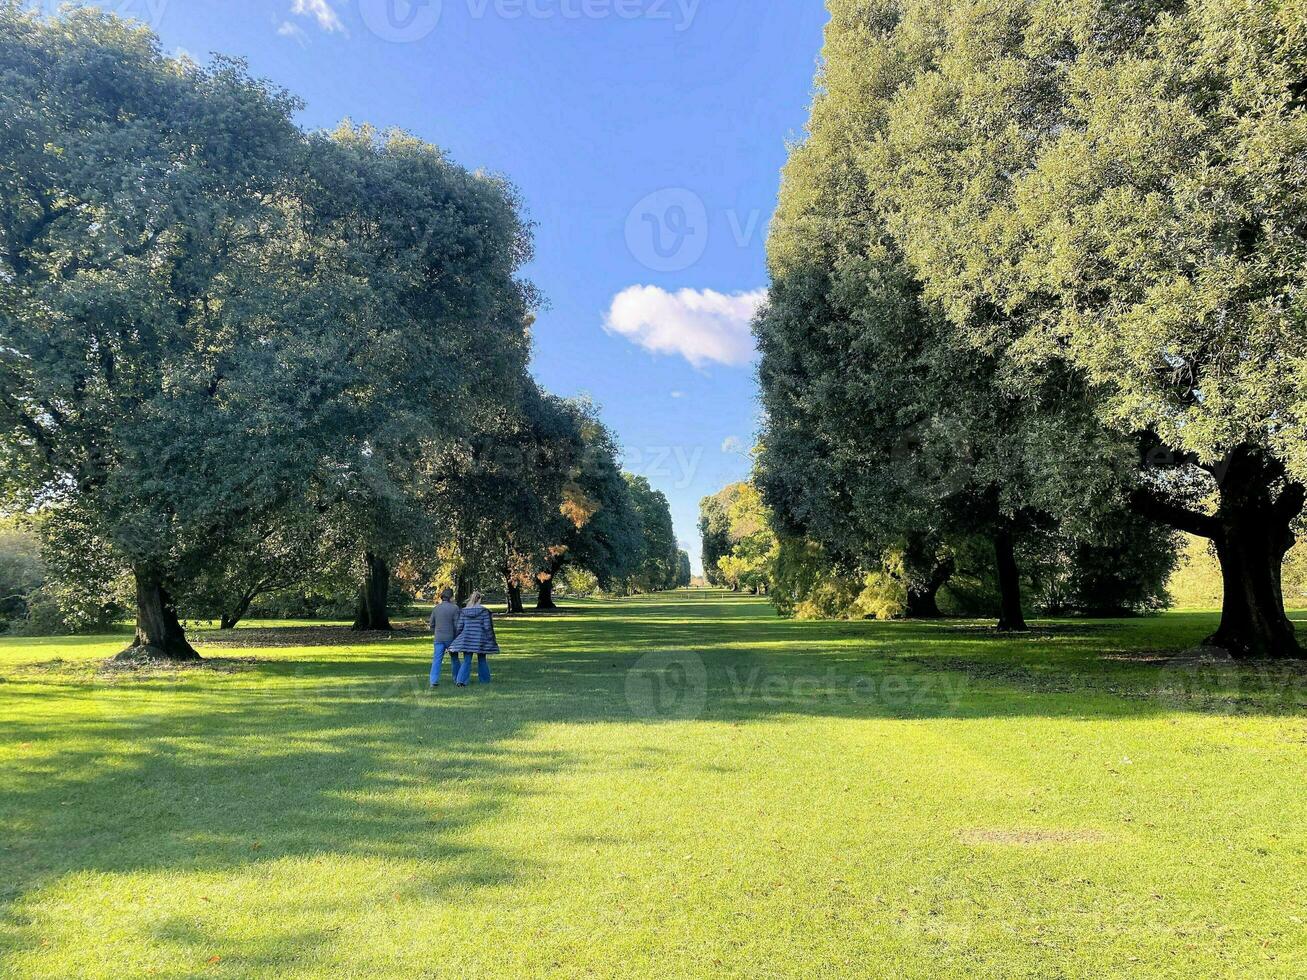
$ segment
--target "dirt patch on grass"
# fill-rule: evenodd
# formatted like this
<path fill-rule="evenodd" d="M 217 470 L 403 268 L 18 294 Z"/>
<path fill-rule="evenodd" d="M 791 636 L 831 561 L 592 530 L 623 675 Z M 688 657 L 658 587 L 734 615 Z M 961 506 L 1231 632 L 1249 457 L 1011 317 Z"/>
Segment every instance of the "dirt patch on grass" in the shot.
<path fill-rule="evenodd" d="M 1044 623 L 1032 624 L 1027 630 L 1015 632 L 1000 632 L 997 627 L 969 620 L 955 622 L 922 620 L 917 622 L 936 626 L 941 631 L 949 634 L 1008 641 L 1038 640 L 1053 638 L 1087 636 L 1107 632 L 1118 624 L 1108 621 L 1080 621 L 1065 623 Z"/>
<path fill-rule="evenodd" d="M 1307 674 L 1307 659 L 1300 658 L 1286 659 L 1253 659 L 1237 660 L 1224 650 L 1200 645 L 1192 648 L 1176 650 L 1157 649 L 1115 650 L 1099 655 L 1099 660 L 1148 665 L 1225 668 L 1234 671 L 1272 671 L 1282 673 L 1298 673 Z"/>
<path fill-rule="evenodd" d="M 1092 844 L 1108 841 L 1107 835 L 1095 830 L 1075 830 L 1071 831 L 1023 828 L 982 829 L 974 828 L 958 832 L 958 837 L 961 842 L 970 846 L 994 845 L 1001 846 L 1026 846 Z"/>
<path fill-rule="evenodd" d="M 117 679 L 133 679 L 163 677 L 173 678 L 194 674 L 236 674 L 254 670 L 262 661 L 254 657 L 240 658 L 212 657 L 194 661 L 138 660 L 120 661 L 112 657 L 107 659 L 71 660 L 60 658 L 15 664 L 8 668 L 4 676 L 0 676 L 0 683 L 26 678 L 59 679 L 92 679 L 97 683 L 112 683 Z"/>
<path fill-rule="evenodd" d="M 1067 693 L 1079 691 L 1088 686 L 1088 681 L 1084 678 L 1070 674 L 1063 668 L 1037 671 L 1025 666 L 997 659 L 989 661 L 938 656 L 934 657 L 910 656 L 899 658 L 899 662 L 911 664 L 933 672 L 946 672 L 963 674 L 975 681 L 1004 683 L 1027 690 L 1042 693 Z"/>
<path fill-rule="evenodd" d="M 54 658 L 49 660 L 23 662 L 7 665 L 0 677 L 0 683 L 33 678 L 53 679 L 63 677 L 82 676 L 92 673 L 100 662 L 93 660 L 66 660 L 62 658 Z"/>
<path fill-rule="evenodd" d="M 171 676 L 208 673 L 229 674 L 244 673 L 255 669 L 261 662 L 257 657 L 233 658 L 214 657 L 182 662 L 150 659 L 120 661 L 114 658 L 99 662 L 95 671 L 97 679 L 110 681 L 117 676 L 134 678 L 154 676 Z"/>
<path fill-rule="evenodd" d="M 1149 650 L 1104 652 L 1095 658 L 1097 664 L 1054 664 L 1042 669 L 996 657 L 990 660 L 948 657 L 905 657 L 900 660 L 928 670 L 962 673 L 975 682 L 1007 685 L 1026 692 L 1042 694 L 1075 694 L 1098 693 L 1131 700 L 1155 702 L 1164 708 L 1231 713 L 1271 712 L 1297 714 L 1307 708 L 1307 660 L 1237 661 L 1202 648 L 1177 651 Z"/>
<path fill-rule="evenodd" d="M 423 626 L 404 624 L 391 631 L 381 632 L 356 632 L 347 626 L 255 627 L 224 631 L 214 631 L 195 634 L 192 639 L 198 645 L 206 648 L 235 649 L 295 647 L 352 647 L 382 645 L 397 642 L 410 642 L 420 639 L 430 639 L 431 632 Z"/>

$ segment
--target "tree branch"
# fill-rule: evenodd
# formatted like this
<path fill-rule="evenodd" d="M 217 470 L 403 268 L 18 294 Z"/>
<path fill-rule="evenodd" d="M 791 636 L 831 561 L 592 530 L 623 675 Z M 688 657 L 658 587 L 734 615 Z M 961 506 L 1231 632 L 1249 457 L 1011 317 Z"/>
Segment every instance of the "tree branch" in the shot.
<path fill-rule="evenodd" d="M 42 452 L 48 465 L 55 466 L 55 450 L 45 430 L 16 403 L 0 393 L 0 405 L 7 409 L 16 421 L 30 434 L 37 446 Z"/>
<path fill-rule="evenodd" d="M 1137 513 L 1146 518 L 1173 528 L 1204 538 L 1214 539 L 1220 534 L 1220 527 L 1216 519 L 1173 502 L 1146 488 L 1138 488 L 1131 494 L 1129 501 L 1131 508 Z"/>

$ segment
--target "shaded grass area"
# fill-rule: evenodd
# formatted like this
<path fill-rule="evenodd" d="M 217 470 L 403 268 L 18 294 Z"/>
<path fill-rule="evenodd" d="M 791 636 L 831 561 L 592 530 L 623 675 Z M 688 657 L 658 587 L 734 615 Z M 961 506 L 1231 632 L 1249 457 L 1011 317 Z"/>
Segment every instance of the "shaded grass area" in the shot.
<path fill-rule="evenodd" d="M 1211 614 L 1185 613 L 1132 621 L 1040 623 L 1030 636 L 1001 638 L 977 623 L 794 623 L 778 620 L 763 601 L 693 591 L 649 599 L 574 604 L 568 615 L 503 619 L 491 686 L 426 691 L 429 642 L 418 634 L 365 637 L 325 624 L 254 624 L 233 634 L 199 633 L 205 667 L 131 673 L 104 668 L 122 637 L 0 642 L 0 976 L 707 976 L 1300 976 L 1307 972 L 1307 689 L 1303 665 L 1225 665 L 1190 652 L 1215 623 Z"/>

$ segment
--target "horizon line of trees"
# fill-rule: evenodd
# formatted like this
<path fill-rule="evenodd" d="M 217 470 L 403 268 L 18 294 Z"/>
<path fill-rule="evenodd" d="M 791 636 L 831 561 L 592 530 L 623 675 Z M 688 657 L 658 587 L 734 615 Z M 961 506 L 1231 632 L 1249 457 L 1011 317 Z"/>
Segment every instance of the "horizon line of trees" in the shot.
<path fill-rule="evenodd" d="M 531 231 L 514 188 L 500 177 L 464 169 L 413 135 L 345 122 L 333 132 L 304 132 L 293 122 L 299 99 L 250 75 L 244 62 L 217 57 L 205 66 L 165 56 L 150 29 L 87 7 L 44 18 L 15 0 L 0 4 L 0 281 L 0 510 L 35 523 L 43 540 L 44 571 L 64 605 L 103 620 L 127 588 L 137 624 L 132 655 L 193 659 L 182 620 L 214 616 L 230 627 L 271 594 L 356 591 L 356 629 L 388 629 L 392 586 L 502 587 L 510 610 L 521 610 L 524 590 L 550 609 L 555 578 L 575 567 L 612 591 L 672 589 L 682 573 L 667 499 L 643 478 L 621 473 L 616 442 L 593 405 L 540 391 L 527 370 L 537 292 L 520 274 L 532 251 Z"/>
<path fill-rule="evenodd" d="M 1301 651 L 1284 607 L 1283 568 L 1307 501 L 1307 151 L 1307 37 L 1298 6 L 1236 0 L 1067 4 L 1043 0 L 829 0 L 830 18 L 806 138 L 791 151 L 768 244 L 770 295 L 756 322 L 764 421 L 753 480 L 777 538 L 780 589 L 795 603 L 825 583 L 882 575 L 903 584 L 907 604 L 930 610 L 932 590 L 984 541 L 1002 629 L 1022 629 L 1032 565 L 1051 560 L 1086 595 L 1114 592 L 1129 605 L 1157 601 L 1181 533 L 1210 540 L 1224 577 L 1222 622 L 1208 643 L 1240 657 L 1292 657 Z"/>

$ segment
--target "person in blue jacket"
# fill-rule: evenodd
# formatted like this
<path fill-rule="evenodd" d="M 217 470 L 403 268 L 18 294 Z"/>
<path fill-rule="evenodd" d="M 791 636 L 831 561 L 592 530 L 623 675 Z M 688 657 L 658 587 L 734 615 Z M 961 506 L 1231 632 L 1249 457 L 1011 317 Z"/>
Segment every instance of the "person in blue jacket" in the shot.
<path fill-rule="evenodd" d="M 448 649 L 457 656 L 463 655 L 455 677 L 457 686 L 464 687 L 469 683 L 473 653 L 477 656 L 479 683 L 489 683 L 491 678 L 487 655 L 500 652 L 495 635 L 492 614 L 482 604 L 481 592 L 473 592 L 466 607 L 462 610 L 460 621 L 460 631 Z"/>

